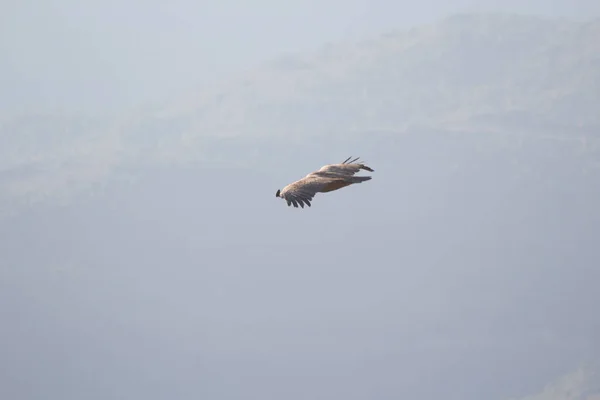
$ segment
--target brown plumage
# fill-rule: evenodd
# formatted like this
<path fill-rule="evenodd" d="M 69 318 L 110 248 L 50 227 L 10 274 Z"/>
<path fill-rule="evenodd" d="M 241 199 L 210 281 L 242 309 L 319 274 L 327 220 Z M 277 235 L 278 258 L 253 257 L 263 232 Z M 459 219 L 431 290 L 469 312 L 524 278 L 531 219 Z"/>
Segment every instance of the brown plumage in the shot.
<path fill-rule="evenodd" d="M 353 176 L 361 170 L 373 172 L 374 170 L 367 166 L 362 162 L 357 163 L 358 157 L 350 161 L 351 156 L 341 163 L 325 165 L 317 171 L 312 172 L 301 179 L 286 186 L 282 189 L 276 191 L 276 197 L 286 200 L 288 207 L 292 205 L 297 208 L 299 204 L 303 209 L 305 204 L 310 207 L 314 196 L 318 193 L 325 193 L 343 188 L 352 184 L 364 182 L 372 178 L 369 176 Z"/>

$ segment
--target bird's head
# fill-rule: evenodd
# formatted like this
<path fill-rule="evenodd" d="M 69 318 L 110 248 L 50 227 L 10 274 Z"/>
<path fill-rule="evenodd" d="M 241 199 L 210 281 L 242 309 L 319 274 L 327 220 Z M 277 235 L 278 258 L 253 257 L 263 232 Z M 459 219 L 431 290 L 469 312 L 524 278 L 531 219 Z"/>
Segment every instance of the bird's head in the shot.
<path fill-rule="evenodd" d="M 276 197 L 280 197 L 280 190 L 278 189 L 276 193 Z"/>

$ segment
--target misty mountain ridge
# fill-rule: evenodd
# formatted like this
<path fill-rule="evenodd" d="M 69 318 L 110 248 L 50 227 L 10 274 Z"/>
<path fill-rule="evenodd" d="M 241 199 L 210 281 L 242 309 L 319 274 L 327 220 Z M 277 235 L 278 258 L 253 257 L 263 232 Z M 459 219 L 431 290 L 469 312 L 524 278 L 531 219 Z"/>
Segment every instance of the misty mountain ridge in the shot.
<path fill-rule="evenodd" d="M 270 65 L 226 86 L 164 109 L 156 115 L 163 118 L 188 118 L 196 124 L 199 135 L 311 135 L 368 131 L 375 129 L 404 130 L 413 125 L 443 128 L 474 124 L 478 127 L 484 123 L 492 128 L 511 122 L 525 129 L 555 127 L 597 127 L 600 122 L 598 106 L 598 83 L 600 20 L 581 23 L 508 15 L 462 15 L 443 20 L 439 23 L 389 34 L 361 43 L 328 46 L 310 55 L 292 55 L 278 59 Z"/>
<path fill-rule="evenodd" d="M 68 198 L 72 192 L 106 180 L 120 169 L 144 165 L 177 165 L 200 162 L 215 165 L 253 165 L 258 168 L 269 169 L 268 153 L 276 164 L 289 157 L 290 145 L 316 150 L 339 147 L 339 138 L 355 151 L 350 143 L 359 143 L 372 154 L 402 134 L 425 132 L 459 132 L 483 135 L 484 146 L 495 146 L 498 141 L 511 143 L 518 147 L 523 140 L 568 140 L 597 156 L 600 121 L 600 20 L 577 22 L 501 14 L 470 14 L 453 16 L 433 24 L 386 34 L 363 42 L 328 45 L 310 54 L 288 55 L 236 79 L 159 106 L 155 106 L 109 120 L 53 116 L 4 117 L 0 123 L 0 183 L 3 207 L 62 194 Z"/>
<path fill-rule="evenodd" d="M 519 398 L 514 398 L 509 400 L 596 400 L 600 399 L 600 370 L 597 365 L 584 365 L 571 372 L 564 375 L 549 383 L 541 390 L 537 393 Z"/>

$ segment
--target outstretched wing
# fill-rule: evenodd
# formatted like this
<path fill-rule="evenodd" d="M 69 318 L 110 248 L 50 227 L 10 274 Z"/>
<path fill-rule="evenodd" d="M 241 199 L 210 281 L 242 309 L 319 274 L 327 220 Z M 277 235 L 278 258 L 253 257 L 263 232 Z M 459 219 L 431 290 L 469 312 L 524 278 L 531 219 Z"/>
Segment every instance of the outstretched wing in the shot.
<path fill-rule="evenodd" d="M 305 204 L 311 207 L 311 202 L 316 193 L 326 190 L 328 186 L 340 180 L 339 179 L 315 176 L 309 176 L 288 185 L 281 190 L 280 197 L 284 198 L 287 202 L 288 206 L 292 205 L 297 208 L 299 204 L 303 209 Z"/>
<path fill-rule="evenodd" d="M 341 163 L 337 164 L 331 164 L 323 166 L 322 168 L 312 174 L 319 176 L 338 176 L 345 177 L 352 176 L 359 172 L 361 169 L 373 172 L 373 169 L 367 166 L 363 162 L 355 163 L 360 158 L 358 157 L 350 161 L 351 156 Z"/>

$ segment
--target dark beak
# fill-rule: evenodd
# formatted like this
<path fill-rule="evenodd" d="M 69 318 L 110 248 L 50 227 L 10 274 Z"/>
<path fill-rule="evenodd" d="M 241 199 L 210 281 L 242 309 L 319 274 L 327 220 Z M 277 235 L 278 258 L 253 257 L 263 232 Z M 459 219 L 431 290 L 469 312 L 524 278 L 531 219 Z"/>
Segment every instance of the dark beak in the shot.
<path fill-rule="evenodd" d="M 276 195 L 276 197 L 279 197 L 280 193 L 280 190 L 277 190 Z"/>

